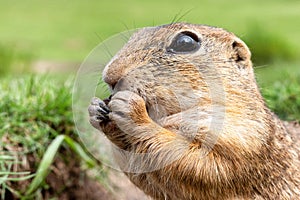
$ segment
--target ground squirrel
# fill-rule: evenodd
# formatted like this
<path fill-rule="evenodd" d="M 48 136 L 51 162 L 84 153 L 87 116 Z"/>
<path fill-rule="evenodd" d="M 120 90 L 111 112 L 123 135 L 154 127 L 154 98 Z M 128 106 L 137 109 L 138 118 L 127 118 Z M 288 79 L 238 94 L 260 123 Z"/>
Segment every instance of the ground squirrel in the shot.
<path fill-rule="evenodd" d="M 126 174 L 134 184 L 154 199 L 258 199 L 300 199 L 299 141 L 296 136 L 289 133 L 282 123 L 266 106 L 257 86 L 253 71 L 250 52 L 245 43 L 233 34 L 220 28 L 182 23 L 174 23 L 167 25 L 140 29 L 130 38 L 128 42 L 107 65 L 103 73 L 103 80 L 111 87 L 112 97 L 104 101 L 94 97 L 89 107 L 90 122 L 94 127 L 104 132 L 107 137 L 116 147 L 115 154 Z M 125 156 L 124 152 L 131 152 Z"/>

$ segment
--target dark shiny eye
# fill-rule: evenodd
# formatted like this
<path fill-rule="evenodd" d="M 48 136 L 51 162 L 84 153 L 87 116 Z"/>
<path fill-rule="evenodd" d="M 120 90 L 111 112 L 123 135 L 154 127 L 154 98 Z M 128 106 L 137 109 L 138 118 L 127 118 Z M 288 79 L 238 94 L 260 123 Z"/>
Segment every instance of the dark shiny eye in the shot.
<path fill-rule="evenodd" d="M 197 35 L 191 32 L 189 32 L 185 31 L 178 34 L 173 40 L 170 46 L 168 48 L 167 46 L 167 51 L 171 53 L 177 53 L 181 54 L 190 53 L 197 51 L 200 47 L 200 40 Z"/>

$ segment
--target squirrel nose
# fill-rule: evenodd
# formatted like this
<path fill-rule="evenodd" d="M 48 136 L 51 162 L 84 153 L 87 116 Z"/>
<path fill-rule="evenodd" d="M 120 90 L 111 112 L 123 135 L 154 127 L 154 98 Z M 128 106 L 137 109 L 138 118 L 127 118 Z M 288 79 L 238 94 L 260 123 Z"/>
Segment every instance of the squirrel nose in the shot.
<path fill-rule="evenodd" d="M 121 84 L 122 85 L 123 85 L 122 80 L 123 79 L 122 77 L 124 73 L 125 68 L 124 66 L 119 64 L 120 63 L 110 63 L 110 64 L 106 66 L 103 72 L 102 77 L 104 82 L 108 84 L 111 89 L 111 90 L 115 91 L 116 89 L 117 91 Z M 113 61 L 116 62 L 118 61 Z"/>
<path fill-rule="evenodd" d="M 104 76 L 103 79 L 104 82 L 108 84 L 112 91 L 113 90 L 114 90 L 115 87 L 118 82 L 118 79 L 110 78 L 106 76 Z"/>

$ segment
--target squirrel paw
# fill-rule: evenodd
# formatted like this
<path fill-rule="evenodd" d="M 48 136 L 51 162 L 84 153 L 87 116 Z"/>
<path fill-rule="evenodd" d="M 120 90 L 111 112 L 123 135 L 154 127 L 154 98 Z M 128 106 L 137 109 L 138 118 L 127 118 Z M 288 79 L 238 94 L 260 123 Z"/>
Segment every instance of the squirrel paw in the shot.
<path fill-rule="evenodd" d="M 89 104 L 88 110 L 90 118 L 90 122 L 92 126 L 98 129 L 100 129 L 100 124 L 103 122 L 108 122 L 109 120 L 108 114 L 110 113 L 110 109 L 108 107 L 105 103 L 105 102 L 100 99 L 96 97 L 94 97 L 91 101 L 90 106 Z"/>
<path fill-rule="evenodd" d="M 108 105 L 112 112 L 110 113 L 109 114 L 110 119 L 114 121 L 118 126 L 120 129 L 124 131 L 129 128 L 134 128 L 136 124 L 137 125 L 149 122 L 149 118 L 147 112 L 145 104 L 145 102 L 142 97 L 132 92 L 128 91 L 118 91 L 112 98 Z"/>

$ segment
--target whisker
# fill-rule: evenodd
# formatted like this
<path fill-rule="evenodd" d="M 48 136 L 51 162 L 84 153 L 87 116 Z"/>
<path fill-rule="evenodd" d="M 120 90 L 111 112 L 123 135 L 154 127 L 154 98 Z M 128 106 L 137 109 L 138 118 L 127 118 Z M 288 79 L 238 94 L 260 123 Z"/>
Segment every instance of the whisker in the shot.
<path fill-rule="evenodd" d="M 133 25 L 134 29 L 137 29 L 136 23 L 137 22 L 133 21 Z"/>
<path fill-rule="evenodd" d="M 129 29 L 129 28 L 125 22 L 123 21 L 121 21 L 123 25 L 126 29 L 127 33 L 127 35 L 123 33 L 120 34 L 123 36 L 124 39 L 125 37 L 124 42 L 126 42 L 130 39 L 131 33 L 131 29 Z"/>
<path fill-rule="evenodd" d="M 179 13 L 175 14 L 175 15 L 172 20 L 171 23 L 171 24 L 175 24 L 173 23 L 177 22 L 177 18 L 181 11 Z"/>
<path fill-rule="evenodd" d="M 128 33 L 130 30 L 129 28 L 125 22 L 121 20 L 122 25 L 124 26 Z"/>
<path fill-rule="evenodd" d="M 126 42 L 130 39 L 129 38 L 126 34 L 122 33 L 119 34 L 121 35 L 124 42 Z M 129 36 L 129 31 L 127 32 L 128 34 Z"/>
<path fill-rule="evenodd" d="M 264 65 L 254 66 L 255 69 L 260 69 L 270 67 L 270 65 L 266 65 L 268 64 Z"/>
<path fill-rule="evenodd" d="M 191 12 L 194 8 L 188 10 L 187 11 L 182 14 L 181 15 L 182 10 L 179 11 L 179 13 L 177 13 L 174 17 L 171 22 L 171 24 L 177 23 L 182 20 L 185 16 Z"/>
<path fill-rule="evenodd" d="M 108 54 L 112 59 L 113 56 L 106 44 L 105 42 L 103 43 L 104 45 L 104 47 L 106 51 L 107 54 L 108 52 Z M 98 38 L 100 41 L 101 42 L 103 42 L 104 41 L 97 32 L 95 32 L 95 34 Z"/>

